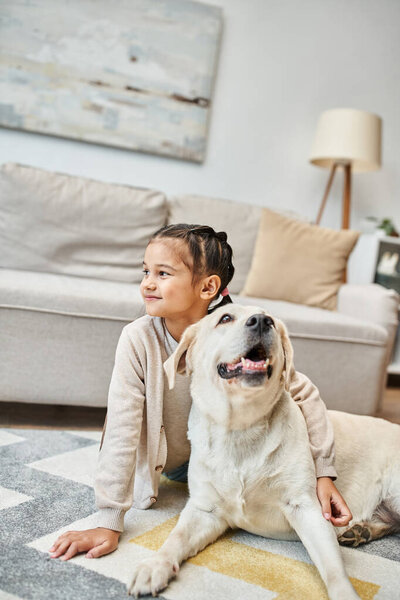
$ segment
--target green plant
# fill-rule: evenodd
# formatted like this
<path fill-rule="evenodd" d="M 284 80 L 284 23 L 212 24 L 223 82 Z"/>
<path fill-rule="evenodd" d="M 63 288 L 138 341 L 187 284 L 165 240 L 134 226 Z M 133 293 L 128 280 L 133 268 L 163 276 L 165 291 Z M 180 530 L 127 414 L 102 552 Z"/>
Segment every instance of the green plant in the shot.
<path fill-rule="evenodd" d="M 399 237 L 399 235 L 393 222 L 391 218 L 385 218 L 380 221 L 377 217 L 373 216 L 367 216 L 365 220 L 375 223 L 376 229 L 382 229 L 386 236 Z"/>
<path fill-rule="evenodd" d="M 391 219 L 389 218 L 384 218 L 378 226 L 377 224 L 377 228 L 380 229 L 384 230 L 385 234 L 385 235 L 399 237 L 399 234 L 396 229 Z"/>

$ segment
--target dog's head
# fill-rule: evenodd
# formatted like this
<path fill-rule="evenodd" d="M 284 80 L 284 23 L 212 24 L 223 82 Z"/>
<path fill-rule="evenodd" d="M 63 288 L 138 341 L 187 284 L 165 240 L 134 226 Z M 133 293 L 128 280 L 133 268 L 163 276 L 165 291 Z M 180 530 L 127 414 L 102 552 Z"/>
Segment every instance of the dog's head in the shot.
<path fill-rule="evenodd" d="M 228 401 L 230 411 L 241 408 L 251 409 L 254 405 L 276 396 L 284 388 L 288 391 L 293 357 L 293 351 L 286 328 L 282 321 L 271 316 L 264 310 L 259 307 L 231 304 L 221 307 L 186 329 L 176 350 L 163 365 L 168 378 L 170 390 L 174 385 L 176 372 L 191 374 L 193 379 L 191 388 L 193 399 L 202 405 L 203 410 L 210 414 L 212 408 L 211 404 Z"/>

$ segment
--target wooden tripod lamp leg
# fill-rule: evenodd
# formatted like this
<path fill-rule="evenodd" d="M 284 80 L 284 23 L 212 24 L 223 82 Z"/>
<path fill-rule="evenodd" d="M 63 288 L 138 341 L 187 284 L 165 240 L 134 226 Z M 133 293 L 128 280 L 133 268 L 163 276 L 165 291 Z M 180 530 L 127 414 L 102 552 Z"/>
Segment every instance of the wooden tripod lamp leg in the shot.
<path fill-rule="evenodd" d="M 344 184 L 343 193 L 342 216 L 342 229 L 348 229 L 350 222 L 350 214 L 351 192 L 351 164 L 346 164 L 344 167 Z"/>
<path fill-rule="evenodd" d="M 325 191 L 320 207 L 316 221 L 316 224 L 319 225 L 321 220 L 322 216 L 332 183 L 335 172 L 337 167 L 337 163 L 334 163 L 331 168 L 330 174 Z"/>
<path fill-rule="evenodd" d="M 351 163 L 347 164 L 343 164 L 344 170 L 344 182 L 342 208 L 342 229 L 349 229 L 350 221 L 351 188 Z M 338 163 L 334 163 L 331 168 L 330 174 L 322 201 L 320 207 L 316 221 L 316 224 L 319 225 L 333 181 L 334 175 L 338 166 Z M 344 273 L 343 283 L 347 282 L 347 268 Z"/>
<path fill-rule="evenodd" d="M 344 167 L 344 184 L 343 191 L 342 214 L 342 229 L 349 229 L 350 219 L 351 190 L 351 164 L 345 164 Z M 347 281 L 347 267 L 344 272 L 343 282 L 346 283 Z"/>

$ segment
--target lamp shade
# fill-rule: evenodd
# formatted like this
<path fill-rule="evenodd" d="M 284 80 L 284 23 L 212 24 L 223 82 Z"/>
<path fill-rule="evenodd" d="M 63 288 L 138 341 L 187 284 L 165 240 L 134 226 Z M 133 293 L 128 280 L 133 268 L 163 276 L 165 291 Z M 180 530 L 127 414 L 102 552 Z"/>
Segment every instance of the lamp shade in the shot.
<path fill-rule="evenodd" d="M 381 143 L 382 121 L 379 116 L 365 111 L 339 108 L 326 111 L 322 113 L 319 119 L 310 157 L 310 163 L 323 167 L 331 167 L 335 163 L 351 164 L 352 170 L 361 172 L 380 169 L 381 163 Z"/>

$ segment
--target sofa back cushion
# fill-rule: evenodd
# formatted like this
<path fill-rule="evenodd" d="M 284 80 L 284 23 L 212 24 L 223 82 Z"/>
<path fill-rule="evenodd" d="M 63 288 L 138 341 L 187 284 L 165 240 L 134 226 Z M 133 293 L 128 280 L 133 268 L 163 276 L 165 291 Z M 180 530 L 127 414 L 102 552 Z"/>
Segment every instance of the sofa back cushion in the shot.
<path fill-rule="evenodd" d="M 251 266 L 252 258 L 261 218 L 262 207 L 234 201 L 196 195 L 178 195 L 168 198 L 168 223 L 187 223 L 209 225 L 217 231 L 226 231 L 228 238 L 228 242 L 233 250 L 233 262 L 235 269 L 235 275 L 228 287 L 230 292 L 234 294 L 239 294 L 245 284 L 247 276 Z M 296 216 L 293 211 L 281 211 L 285 215 Z"/>
<path fill-rule="evenodd" d="M 167 223 L 167 205 L 165 196 L 161 192 L 125 185 L 102 182 L 75 176 L 46 171 L 42 169 L 11 163 L 2 166 L 0 173 L 0 266 L 6 268 L 68 274 L 106 280 L 137 283 L 141 281 L 143 256 L 149 237 L 160 227 Z"/>

